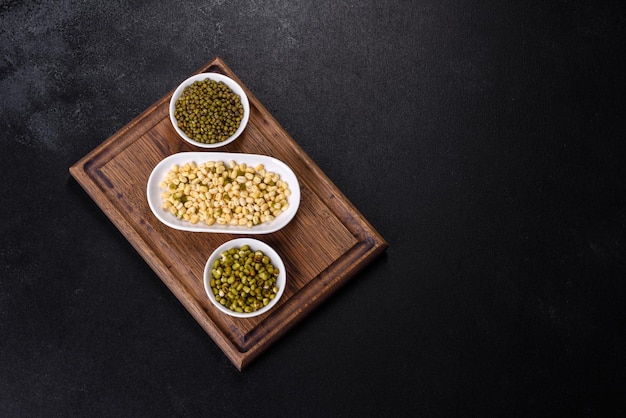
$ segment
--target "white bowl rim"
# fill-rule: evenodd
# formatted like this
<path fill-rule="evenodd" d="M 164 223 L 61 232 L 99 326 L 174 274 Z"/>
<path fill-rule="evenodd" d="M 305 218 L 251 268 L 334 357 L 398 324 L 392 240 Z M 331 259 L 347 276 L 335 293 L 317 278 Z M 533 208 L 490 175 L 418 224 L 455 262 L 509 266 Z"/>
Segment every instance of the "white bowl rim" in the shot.
<path fill-rule="evenodd" d="M 237 238 L 227 241 L 216 248 L 207 260 L 203 275 L 203 281 L 206 294 L 212 304 L 222 312 L 234 317 L 243 318 L 249 318 L 258 316 L 267 312 L 275 306 L 283 295 L 286 285 L 286 280 L 287 276 L 283 260 L 273 247 L 262 241 L 252 238 L 247 238 Z M 265 306 L 256 311 L 249 313 L 239 313 L 231 310 L 221 305 L 216 299 L 211 290 L 209 281 L 210 281 L 212 265 L 214 261 L 222 252 L 234 247 L 240 247 L 244 245 L 249 245 L 252 250 L 260 250 L 270 258 L 272 264 L 279 269 L 279 275 L 277 279 L 277 283 L 279 290 L 276 296 Z"/>
<path fill-rule="evenodd" d="M 209 72 L 192 75 L 178 85 L 171 97 L 169 107 L 169 116 L 173 127 L 179 136 L 188 143 L 201 148 L 216 148 L 224 146 L 232 142 L 242 134 L 248 122 L 250 113 L 250 108 L 249 101 L 246 94 L 241 85 L 231 78 L 220 73 Z M 196 141 L 188 137 L 178 126 L 177 120 L 174 115 L 176 102 L 185 87 L 194 83 L 208 78 L 218 81 L 222 81 L 230 87 L 232 91 L 241 97 L 241 101 L 244 108 L 244 114 L 241 122 L 236 132 L 230 137 L 224 141 L 213 144 L 204 143 Z"/>

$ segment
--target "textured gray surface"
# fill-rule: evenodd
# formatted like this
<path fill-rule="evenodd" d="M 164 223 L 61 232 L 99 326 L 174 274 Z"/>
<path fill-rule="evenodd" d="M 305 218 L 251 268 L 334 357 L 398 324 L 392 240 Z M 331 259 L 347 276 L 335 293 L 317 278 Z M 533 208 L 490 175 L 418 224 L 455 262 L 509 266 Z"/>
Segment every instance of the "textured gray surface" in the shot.
<path fill-rule="evenodd" d="M 0 249 L 0 416 L 248 416 L 252 405 L 263 405 L 255 416 L 317 416 L 466 415 L 475 416 L 594 416 L 624 410 L 626 330 L 626 196 L 624 150 L 626 12 L 621 2 L 511 2 L 385 1 L 266 1 L 111 2 L 67 1 L 0 2 L 0 131 L 2 182 Z M 221 57 L 390 244 L 389 250 L 240 374 L 225 357 L 68 173 L 69 167 L 216 55 Z"/>

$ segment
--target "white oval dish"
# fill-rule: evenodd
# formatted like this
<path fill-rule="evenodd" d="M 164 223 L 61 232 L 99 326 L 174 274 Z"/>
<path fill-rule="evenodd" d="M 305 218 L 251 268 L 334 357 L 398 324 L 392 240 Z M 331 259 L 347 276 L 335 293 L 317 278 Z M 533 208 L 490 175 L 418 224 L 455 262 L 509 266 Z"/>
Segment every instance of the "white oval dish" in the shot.
<path fill-rule="evenodd" d="M 283 294 L 286 284 L 286 273 L 284 264 L 281 258 L 275 250 L 267 244 L 261 241 L 250 238 L 238 238 L 226 242 L 217 248 L 208 259 L 204 271 L 204 286 L 208 297 L 213 304 L 221 311 L 229 315 L 241 318 L 247 318 L 260 315 L 268 311 L 276 304 Z M 269 257 L 273 266 L 279 269 L 279 273 L 276 284 L 278 287 L 278 292 L 275 297 L 269 304 L 258 310 L 250 313 L 239 313 L 231 310 L 220 304 L 216 299 L 210 287 L 211 270 L 214 262 L 220 257 L 222 252 L 234 247 L 240 247 L 248 244 L 253 251 L 259 250 Z"/>
<path fill-rule="evenodd" d="M 249 119 L 250 111 L 250 105 L 246 94 L 242 87 L 236 82 L 227 76 L 217 73 L 202 73 L 190 77 L 181 83 L 174 92 L 170 100 L 169 111 L 170 120 L 175 130 L 181 138 L 193 145 L 203 148 L 215 148 L 223 146 L 232 142 L 241 135 L 246 126 Z M 174 115 L 176 102 L 185 88 L 197 81 L 203 80 L 208 78 L 217 81 L 222 81 L 235 93 L 240 96 L 242 105 L 244 109 L 244 113 L 240 125 L 235 133 L 230 137 L 224 141 L 213 144 L 199 142 L 190 138 L 179 128 L 178 123 Z"/>
<path fill-rule="evenodd" d="M 292 220 L 298 209 L 300 201 L 300 189 L 298 180 L 294 172 L 283 162 L 275 158 L 263 155 L 238 153 L 204 152 L 182 152 L 166 157 L 154 168 L 148 180 L 147 187 L 147 199 L 151 210 L 161 222 L 175 229 L 193 232 L 227 233 L 238 234 L 266 234 L 280 230 Z M 272 221 L 259 224 L 253 227 L 215 224 L 209 226 L 202 222 L 194 224 L 178 218 L 167 210 L 163 209 L 160 184 L 174 165 L 183 165 L 192 161 L 198 164 L 210 161 L 223 161 L 226 165 L 231 160 L 251 166 L 263 164 L 266 170 L 279 174 L 282 180 L 288 184 L 291 194 L 287 199 L 289 206 L 286 211 L 275 217 Z"/>

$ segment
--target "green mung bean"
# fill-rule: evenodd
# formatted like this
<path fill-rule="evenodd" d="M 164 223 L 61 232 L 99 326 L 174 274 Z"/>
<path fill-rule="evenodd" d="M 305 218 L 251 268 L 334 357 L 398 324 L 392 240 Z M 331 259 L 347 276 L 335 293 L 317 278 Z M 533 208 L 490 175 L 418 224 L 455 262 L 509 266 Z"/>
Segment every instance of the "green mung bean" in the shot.
<path fill-rule="evenodd" d="M 243 118 L 244 111 L 240 96 L 233 92 L 225 83 L 207 78 L 195 82 L 185 88 L 176 102 L 174 115 L 181 130 L 192 139 L 199 142 L 213 144 L 225 141 L 237 131 Z"/>
<path fill-rule="evenodd" d="M 274 299 L 278 293 L 277 278 L 279 274 L 279 269 L 272 265 L 270 258 L 261 251 L 253 251 L 247 244 L 239 248 L 235 247 L 223 252 L 220 258 L 214 262 L 211 270 L 212 276 L 209 283 L 213 293 L 219 303 L 233 311 L 250 313 L 268 305 L 270 301 Z M 255 259 L 260 259 L 264 262 L 255 262 Z M 230 275 L 226 274 L 226 270 L 230 270 Z"/>

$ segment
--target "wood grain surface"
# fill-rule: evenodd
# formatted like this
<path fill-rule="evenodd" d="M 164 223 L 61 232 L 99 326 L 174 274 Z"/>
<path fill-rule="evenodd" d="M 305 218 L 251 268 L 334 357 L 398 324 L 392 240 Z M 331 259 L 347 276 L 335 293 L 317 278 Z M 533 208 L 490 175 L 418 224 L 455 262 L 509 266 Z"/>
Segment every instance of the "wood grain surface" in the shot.
<path fill-rule="evenodd" d="M 283 296 L 275 308 L 258 317 L 246 319 L 235 318 L 221 313 L 208 300 L 203 285 L 203 270 L 207 259 L 214 249 L 226 241 L 243 235 L 190 232 L 175 230 L 159 222 L 150 210 L 146 198 L 147 180 L 154 167 L 164 158 L 178 152 L 202 150 L 184 142 L 174 131 L 168 116 L 168 106 L 172 91 L 71 167 L 70 173 L 104 212 L 239 370 L 248 364 L 314 308 L 386 248 L 387 243 L 280 125 L 218 56 L 197 72 L 215 72 L 227 75 L 242 85 L 250 101 L 251 115 L 244 133 L 235 142 L 217 149 L 221 152 L 237 152 L 268 155 L 284 161 L 295 173 L 301 186 L 301 203 L 295 218 L 284 228 L 274 233 L 254 236 L 272 246 L 283 258 L 287 273 L 287 286 Z"/>

